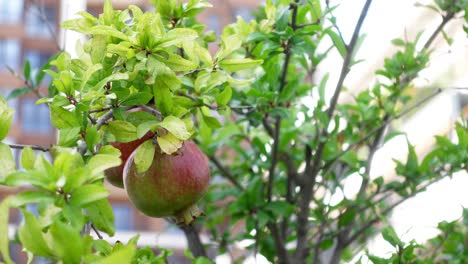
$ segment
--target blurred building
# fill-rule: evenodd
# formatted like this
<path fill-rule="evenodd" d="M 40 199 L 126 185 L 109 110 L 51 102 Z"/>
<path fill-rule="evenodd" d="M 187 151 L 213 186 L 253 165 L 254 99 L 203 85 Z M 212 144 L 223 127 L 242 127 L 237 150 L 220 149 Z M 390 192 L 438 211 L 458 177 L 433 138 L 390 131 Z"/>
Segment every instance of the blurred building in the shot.
<path fill-rule="evenodd" d="M 38 69 L 60 50 L 59 29 L 61 9 L 61 4 L 68 4 L 67 0 L 4 0 L 0 0 L 0 91 L 6 98 L 13 89 L 27 86 L 22 78 L 24 61 L 28 60 L 35 76 Z M 157 245 L 175 250 L 179 257 L 187 247 L 184 235 L 178 228 L 168 225 L 164 220 L 145 217 L 135 209 L 128 201 L 124 190 L 109 186 L 111 193 L 110 199 L 114 210 L 117 235 L 110 240 L 119 240 L 126 241 L 137 231 L 142 234 L 139 242 L 153 246 Z M 54 144 L 56 137 L 55 131 L 50 122 L 49 113 L 46 105 L 36 105 L 37 95 L 30 93 L 8 101 L 10 106 L 16 110 L 8 141 L 21 144 L 48 145 Z M 219 34 L 224 26 L 232 22 L 238 14 L 248 20 L 251 16 L 251 12 L 261 1 L 244 0 L 240 1 L 212 0 L 213 7 L 200 14 L 200 19 L 207 27 Z M 124 9 L 130 4 L 135 4 L 145 9 L 151 9 L 149 1 L 135 0 L 113 0 L 114 8 Z M 94 15 L 102 14 L 102 7 L 104 0 L 86 0 L 87 11 Z M 12 245 L 12 256 L 17 263 L 26 263 L 26 255 L 22 253 L 19 245 Z M 11 216 L 12 227 L 16 226 L 21 220 L 21 215 L 15 211 Z M 47 89 L 50 79 L 46 77 L 38 91 L 43 94 L 47 94 Z M 0 187 L 0 199 L 16 191 L 12 189 Z M 183 263 L 183 259 L 175 256 L 170 263 Z M 18 161 L 20 151 L 15 151 L 15 155 Z M 8 68 L 12 69 L 17 75 L 13 74 Z M 35 263 L 44 263 L 39 259 Z M 37 210 L 31 206 L 32 211 Z"/>

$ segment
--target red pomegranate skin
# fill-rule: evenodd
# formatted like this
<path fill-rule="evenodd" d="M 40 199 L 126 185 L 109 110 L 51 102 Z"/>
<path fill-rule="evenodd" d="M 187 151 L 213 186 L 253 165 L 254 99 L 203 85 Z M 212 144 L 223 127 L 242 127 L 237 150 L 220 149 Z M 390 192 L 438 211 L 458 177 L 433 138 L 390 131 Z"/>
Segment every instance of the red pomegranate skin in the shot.
<path fill-rule="evenodd" d="M 135 149 L 147 140 L 151 139 L 154 134 L 150 132 L 146 134 L 141 138 L 130 142 L 125 143 L 119 142 L 115 142 L 109 143 L 114 147 L 120 150 L 121 155 L 120 157 L 122 161 L 121 165 L 114 167 L 108 169 L 104 171 L 105 176 L 108 182 L 115 186 L 120 188 L 124 188 L 123 177 L 123 173 L 125 164 L 129 157 Z"/>
<path fill-rule="evenodd" d="M 153 217 L 162 217 L 173 216 L 195 204 L 206 192 L 209 182 L 209 178 L 210 172 L 208 163 L 208 159 L 192 141 L 186 141 L 180 150 L 180 154 L 176 155 L 170 155 L 161 153 L 159 147 L 155 146 L 156 149 L 153 162 L 150 167 L 146 172 L 139 174 L 133 161 L 135 152 L 130 157 L 127 161 L 124 171 L 124 181 L 125 189 L 130 199 L 136 208 L 146 215 Z"/>

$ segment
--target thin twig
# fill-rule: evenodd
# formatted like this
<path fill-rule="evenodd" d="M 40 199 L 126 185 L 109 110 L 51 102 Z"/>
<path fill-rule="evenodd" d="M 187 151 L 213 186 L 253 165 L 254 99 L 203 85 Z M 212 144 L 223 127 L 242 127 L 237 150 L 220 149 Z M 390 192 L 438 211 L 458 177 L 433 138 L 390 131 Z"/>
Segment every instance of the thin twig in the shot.
<path fill-rule="evenodd" d="M 139 107 L 141 107 L 146 111 L 150 113 L 159 119 L 162 120 L 163 117 L 161 112 L 157 109 L 151 106 L 147 105 L 142 105 Z"/>
<path fill-rule="evenodd" d="M 446 177 L 441 177 L 427 183 L 420 188 L 419 191 L 414 192 L 405 197 L 402 198 L 390 206 L 382 212 L 381 212 L 379 216 L 374 217 L 374 218 L 360 227 L 352 236 L 348 238 L 348 240 L 344 242 L 344 247 L 347 247 L 361 235 L 369 228 L 373 225 L 377 223 L 381 220 L 381 216 L 380 215 L 386 215 L 390 212 L 396 207 L 401 204 L 408 199 L 413 197 L 417 194 L 424 190 L 431 185 L 441 180 Z"/>
<path fill-rule="evenodd" d="M 105 107 L 98 109 L 90 110 L 89 113 L 97 113 L 107 111 L 113 108 L 112 106 L 107 106 L 109 107 Z"/>
<path fill-rule="evenodd" d="M 223 176 L 229 180 L 233 185 L 239 189 L 239 190 L 244 191 L 245 189 L 230 172 L 227 168 L 224 167 L 221 163 L 215 156 L 211 155 L 209 155 L 209 158 L 212 163 L 216 166 Z"/>
<path fill-rule="evenodd" d="M 96 126 L 97 130 L 98 130 L 111 119 L 112 119 L 114 113 L 114 109 L 112 108 L 106 113 L 100 117 L 96 120 Z"/>
<path fill-rule="evenodd" d="M 50 151 L 50 148 L 42 146 L 36 145 L 32 145 L 14 144 L 9 144 L 7 145 L 11 148 L 18 149 L 23 149 L 29 147 L 34 150 L 43 151 L 41 152 L 46 152 Z"/>
<path fill-rule="evenodd" d="M 361 12 L 350 41 L 348 45 L 346 45 L 346 55 L 343 62 L 341 71 L 340 76 L 333 95 L 330 104 L 327 114 L 328 115 L 329 123 L 337 104 L 339 96 L 343 87 L 344 81 L 349 73 L 350 69 L 351 60 L 355 50 L 357 41 L 359 37 L 361 28 L 366 17 L 370 6 L 373 0 L 367 0 Z"/>
<path fill-rule="evenodd" d="M 55 30 L 53 29 L 48 17 L 46 16 L 45 11 L 43 5 L 38 4 L 36 0 L 31 0 L 34 5 L 39 9 L 39 14 L 40 18 L 46 25 L 50 33 L 51 34 L 57 49 L 58 50 L 62 50 L 59 44 L 59 42 L 57 34 Z"/>
<path fill-rule="evenodd" d="M 432 44 L 433 42 L 449 21 L 454 18 L 455 15 L 456 14 L 450 11 L 446 14 L 446 15 L 441 18 L 443 18 L 442 21 L 437 28 L 432 34 L 426 42 L 424 46 L 424 49 L 428 49 Z"/>
<path fill-rule="evenodd" d="M 91 223 L 91 227 L 95 233 L 97 235 L 99 239 L 103 239 L 103 237 L 100 233 L 96 228 L 94 225 L 94 224 Z"/>
<path fill-rule="evenodd" d="M 295 258 L 298 259 L 304 258 L 308 253 L 308 248 L 307 231 L 310 208 L 309 204 L 313 197 L 313 186 L 315 183 L 315 179 L 320 170 L 320 165 L 325 145 L 327 141 L 323 140 L 319 143 L 315 152 L 313 160 L 306 163 L 306 171 L 304 175 L 304 187 L 302 185 L 299 203 L 300 203 L 300 209 L 297 215 L 297 220 L 298 224 L 297 228 L 298 232 L 298 240 Z M 351 61 L 360 32 L 361 28 L 369 10 L 372 0 L 367 0 L 363 7 L 356 25 L 350 42 L 346 47 L 347 52 L 342 65 L 340 76 L 338 81 L 327 112 L 328 120 L 326 125 L 319 132 L 319 139 L 327 138 L 327 129 L 332 117 L 338 101 L 339 96 L 343 87 L 344 81 L 350 70 Z M 312 155 L 306 151 L 306 157 Z"/>
<path fill-rule="evenodd" d="M 338 154 L 328 163 L 321 169 L 325 171 L 324 175 L 328 175 L 328 174 L 332 168 L 341 157 L 351 150 L 365 142 L 371 138 L 376 133 L 384 127 L 390 122 L 398 119 L 406 115 L 415 109 L 419 107 L 427 102 L 442 92 L 443 91 L 440 87 L 437 91 L 405 110 L 398 114 L 394 116 L 389 118 L 386 122 L 379 126 L 373 129 L 361 138 L 355 142 L 351 144 L 344 150 Z"/>

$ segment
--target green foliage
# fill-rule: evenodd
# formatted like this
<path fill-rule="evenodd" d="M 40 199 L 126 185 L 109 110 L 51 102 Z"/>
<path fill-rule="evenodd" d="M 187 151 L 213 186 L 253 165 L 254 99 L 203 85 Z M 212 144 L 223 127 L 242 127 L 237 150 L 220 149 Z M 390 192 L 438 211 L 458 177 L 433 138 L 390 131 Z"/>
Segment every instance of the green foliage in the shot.
<path fill-rule="evenodd" d="M 114 236 L 114 217 L 103 181 L 105 170 L 121 164 L 120 152 L 109 144 L 131 142 L 151 132 L 154 136 L 138 147 L 134 156 L 138 172 L 145 172 L 153 162 L 154 150 L 176 156 L 184 141 L 194 139 L 212 162 L 213 183 L 204 199 L 205 216 L 196 221 L 209 233 L 217 254 L 227 253 L 240 241 L 253 241 L 244 250 L 262 255 L 274 263 L 304 263 L 349 261 L 377 231 L 396 250 L 388 259 L 367 254 L 372 263 L 432 263 L 433 256 L 459 263 L 466 262 L 466 219 L 439 224 L 440 234 L 423 245 L 402 240 L 390 225 L 380 229 L 374 224 L 384 221 L 393 208 L 442 178 L 468 169 L 468 123 L 462 122 L 455 124 L 456 141 L 444 136 L 437 136 L 435 146 L 423 157 L 418 156 L 414 146 L 408 140 L 406 160 L 395 160 L 397 176 L 389 180 L 382 177 L 370 179 L 370 168 L 376 150 L 396 136 L 405 136 L 391 122 L 408 113 L 413 79 L 429 65 L 431 57 L 430 40 L 421 46 L 420 34 L 413 40 L 394 39 L 397 52 L 384 60 L 383 67 L 375 72 L 375 83 L 355 94 L 352 101 L 338 104 L 334 101 L 345 88 L 342 83 L 331 91 L 333 73 L 328 72 L 317 78 L 316 71 L 333 51 L 344 59 L 341 79 L 346 80 L 348 69 L 358 62 L 355 57 L 364 37 L 357 29 L 354 44 L 345 42 L 337 25 L 332 6 L 322 6 L 319 0 L 298 1 L 270 0 L 255 13 L 254 21 L 240 19 L 223 29 L 217 52 L 211 55 L 207 46 L 217 38 L 196 21 L 195 16 L 212 5 L 204 0 L 175 1 L 151 1 L 156 11 L 144 11 L 133 5 L 118 11 L 106 0 L 102 14 L 97 17 L 82 11 L 80 17 L 63 23 L 62 27 L 86 34 L 88 40 L 78 45 L 76 58 L 62 51 L 35 74 L 26 60 L 20 78 L 27 84 L 8 95 L 13 98 L 32 92 L 41 97 L 38 89 L 47 73 L 53 78 L 48 95 L 37 102 L 49 106 L 52 125 L 58 129 L 58 143 L 50 148 L 24 147 L 19 160 L 22 168 L 17 168 L 10 146 L 0 141 L 0 184 L 14 188 L 24 188 L 0 202 L 0 233 L 7 234 L 9 209 L 20 208 L 24 220 L 17 231 L 17 238 L 31 259 L 38 256 L 65 263 L 163 263 L 173 253 L 165 249 L 137 248 L 138 237 L 112 244 L 103 239 L 96 239 L 85 232 L 91 223 L 96 230 Z M 443 25 L 460 13 L 467 12 L 467 1 L 437 1 L 427 6 L 443 17 Z M 4 140 L 9 132 L 13 115 L 4 98 L 0 96 L 0 140 Z M 356 193 L 334 201 L 330 198 L 343 193 L 346 182 L 354 177 L 362 182 Z M 4 262 L 12 263 L 8 250 L 9 237 L 0 238 L 0 250 Z M 208 257 L 186 251 L 186 256 L 194 263 L 213 263 Z M 26 209 L 31 204 L 37 205 L 38 213 L 34 214 Z M 452 40 L 448 34 L 436 30 L 451 44 Z M 42 153 L 35 153 L 38 149 L 51 154 L 51 161 Z"/>

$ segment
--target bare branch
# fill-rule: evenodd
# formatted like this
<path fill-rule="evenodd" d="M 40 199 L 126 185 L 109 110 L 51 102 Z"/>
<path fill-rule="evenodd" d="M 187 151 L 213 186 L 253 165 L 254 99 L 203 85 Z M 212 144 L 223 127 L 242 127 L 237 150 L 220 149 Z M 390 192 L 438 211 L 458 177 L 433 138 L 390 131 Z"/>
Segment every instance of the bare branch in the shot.
<path fill-rule="evenodd" d="M 330 120 L 336 107 L 338 100 L 340 94 L 343 87 L 344 81 L 348 74 L 350 70 L 351 60 L 354 53 L 356 44 L 359 37 L 361 28 L 366 17 L 370 6 L 373 0 L 367 0 L 361 12 L 349 44 L 346 47 L 347 52 L 343 62 L 341 71 L 340 76 L 333 95 L 330 104 L 327 114 L 329 119 Z"/>
<path fill-rule="evenodd" d="M 381 125 L 373 129 L 365 135 L 362 138 L 351 144 L 344 150 L 341 152 L 322 168 L 325 170 L 324 175 L 328 175 L 331 169 L 341 157 L 351 150 L 370 139 L 372 137 L 379 131 L 383 128 L 387 126 L 390 122 L 398 119 L 406 115 L 415 109 L 426 103 L 439 94 L 443 91 L 440 87 L 434 93 L 423 99 L 418 102 L 412 106 L 398 114 L 392 117 L 388 118 L 388 120 Z"/>
<path fill-rule="evenodd" d="M 29 147 L 34 150 L 43 151 L 41 152 L 46 152 L 50 151 L 50 148 L 42 146 L 36 145 L 32 145 L 14 144 L 7 144 L 10 148 L 19 149 L 23 149 L 27 147 Z"/>
<path fill-rule="evenodd" d="M 96 228 L 94 225 L 94 224 L 91 223 L 91 227 L 92 229 L 98 237 L 99 239 L 103 239 L 103 237 L 100 233 Z"/>
<path fill-rule="evenodd" d="M 53 29 L 48 17 L 46 16 L 45 11 L 43 5 L 39 5 L 41 4 L 37 3 L 37 0 L 31 0 L 34 5 L 39 9 L 39 16 L 42 21 L 46 24 L 48 30 L 52 36 L 53 39 L 56 46 L 57 50 L 62 50 L 59 44 L 59 42 L 57 34 L 55 30 Z"/>
<path fill-rule="evenodd" d="M 391 212 L 394 208 L 401 204 L 410 198 L 414 197 L 417 194 L 424 190 L 431 185 L 446 177 L 441 177 L 427 183 L 421 187 L 418 191 L 413 192 L 407 196 L 402 198 L 388 207 L 387 209 L 380 213 L 380 215 L 386 215 Z M 348 246 L 360 236 L 368 229 L 375 224 L 381 221 L 381 216 L 377 216 L 372 219 L 366 223 L 361 226 L 355 233 L 344 242 L 344 247 Z"/>
<path fill-rule="evenodd" d="M 183 231 L 187 239 L 188 244 L 190 250 L 194 256 L 195 257 L 207 257 L 207 254 L 199 236 L 199 232 L 196 227 L 197 226 L 191 225 L 186 225 L 188 226 L 184 226 L 180 227 Z"/>
<path fill-rule="evenodd" d="M 230 172 L 227 168 L 224 167 L 221 163 L 215 156 L 211 155 L 210 154 L 209 158 L 211 162 L 215 165 L 224 177 L 228 179 L 231 183 L 239 189 L 239 190 L 244 191 L 245 189 Z"/>
<path fill-rule="evenodd" d="M 442 17 L 442 21 L 437 28 L 432 34 L 426 42 L 424 46 L 424 49 L 427 49 L 431 46 L 433 42 L 443 29 L 448 22 L 455 17 L 455 13 L 451 12 L 450 10 L 446 15 Z"/>

